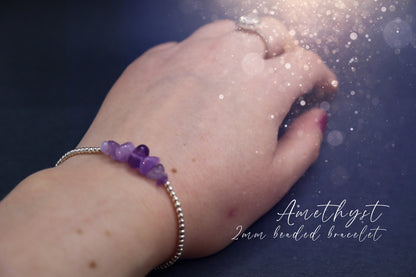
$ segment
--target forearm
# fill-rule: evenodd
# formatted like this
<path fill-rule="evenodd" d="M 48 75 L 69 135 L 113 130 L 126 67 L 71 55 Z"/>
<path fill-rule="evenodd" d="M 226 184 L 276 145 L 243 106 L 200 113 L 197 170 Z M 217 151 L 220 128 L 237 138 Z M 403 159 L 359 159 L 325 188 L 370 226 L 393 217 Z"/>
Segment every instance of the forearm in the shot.
<path fill-rule="evenodd" d="M 0 204 L 0 251 L 1 255 L 0 264 L 3 270 L 8 270 L 11 276 L 94 276 L 118 276 L 143 275 L 159 264 L 169 259 L 175 248 L 176 234 L 175 215 L 164 189 L 143 178 L 124 164 L 114 162 L 101 155 L 95 156 L 80 156 L 69 160 L 59 167 L 38 172 L 24 180 Z"/>

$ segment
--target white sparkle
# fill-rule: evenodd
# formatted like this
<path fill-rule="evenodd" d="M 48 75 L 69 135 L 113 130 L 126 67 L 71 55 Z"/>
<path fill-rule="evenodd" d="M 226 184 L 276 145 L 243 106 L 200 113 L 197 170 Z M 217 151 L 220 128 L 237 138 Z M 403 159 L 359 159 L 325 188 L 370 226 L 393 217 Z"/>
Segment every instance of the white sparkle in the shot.
<path fill-rule="evenodd" d="M 357 40 L 358 36 L 359 35 L 355 32 L 352 32 L 350 35 L 350 39 L 353 40 Z"/>

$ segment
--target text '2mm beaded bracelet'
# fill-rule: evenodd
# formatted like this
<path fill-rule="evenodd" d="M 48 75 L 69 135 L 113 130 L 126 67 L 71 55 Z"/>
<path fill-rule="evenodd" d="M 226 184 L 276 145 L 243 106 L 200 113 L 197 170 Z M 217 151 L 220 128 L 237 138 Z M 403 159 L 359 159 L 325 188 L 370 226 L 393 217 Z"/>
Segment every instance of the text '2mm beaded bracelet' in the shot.
<path fill-rule="evenodd" d="M 140 145 L 136 147 L 130 141 L 121 145 L 114 141 L 110 140 L 111 141 L 104 141 L 100 147 L 85 147 L 72 150 L 63 155 L 58 161 L 55 166 L 58 166 L 71 157 L 84 154 L 98 154 L 102 153 L 109 156 L 115 160 L 122 162 L 126 162 L 134 169 L 138 170 L 139 173 L 144 176 L 151 179 L 156 180 L 158 185 L 163 185 L 168 193 L 174 206 L 177 215 L 178 233 L 178 237 L 176 253 L 166 262 L 155 268 L 157 270 L 166 268 L 174 264 L 181 256 L 183 252 L 185 235 L 185 228 L 184 217 L 180 203 L 169 181 L 163 166 L 160 162 L 160 158 L 153 156 L 149 156 L 149 148 L 145 145 Z"/>

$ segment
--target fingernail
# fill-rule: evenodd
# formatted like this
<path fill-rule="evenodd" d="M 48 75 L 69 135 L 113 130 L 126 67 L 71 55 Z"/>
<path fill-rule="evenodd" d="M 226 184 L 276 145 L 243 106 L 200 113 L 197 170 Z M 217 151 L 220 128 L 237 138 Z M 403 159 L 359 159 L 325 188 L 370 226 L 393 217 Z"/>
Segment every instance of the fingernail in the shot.
<path fill-rule="evenodd" d="M 318 123 L 319 123 L 320 128 L 323 134 L 324 133 L 325 133 L 327 126 L 328 121 L 328 117 L 326 113 L 321 117 L 321 118 Z"/>

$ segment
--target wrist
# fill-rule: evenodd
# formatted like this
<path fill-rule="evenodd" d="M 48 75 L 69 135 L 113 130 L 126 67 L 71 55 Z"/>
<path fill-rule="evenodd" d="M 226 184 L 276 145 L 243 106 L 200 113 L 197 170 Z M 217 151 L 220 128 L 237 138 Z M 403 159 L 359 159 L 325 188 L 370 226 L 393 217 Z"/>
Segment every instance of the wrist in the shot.
<path fill-rule="evenodd" d="M 158 186 L 153 182 L 144 178 L 124 164 L 115 162 L 102 155 L 93 155 L 89 156 L 80 156 L 69 160 L 61 166 L 40 172 L 28 178 L 5 200 L 12 203 L 14 198 L 27 198 L 25 205 L 32 205 L 36 215 L 29 220 L 41 220 L 39 230 L 34 230 L 27 236 L 34 236 L 39 250 L 49 251 L 57 264 L 67 264 L 67 267 L 56 267 L 60 270 L 78 268 L 83 273 L 98 273 L 102 276 L 107 275 L 115 275 L 145 274 L 153 268 L 169 259 L 175 250 L 177 237 L 176 216 L 169 199 L 163 187 Z M 22 221 L 20 228 L 24 229 L 26 222 Z M 42 231 L 49 230 L 48 236 Z"/>
<path fill-rule="evenodd" d="M 114 234 L 108 238 L 113 238 L 116 246 L 118 246 L 118 253 L 111 254 L 124 257 L 126 267 L 146 273 L 170 258 L 175 249 L 177 237 L 176 216 L 169 198 L 163 186 L 157 186 L 155 181 L 146 179 L 135 170 L 131 169 L 126 163 L 119 163 L 103 155 L 83 155 L 67 161 L 66 169 L 63 165 L 55 169 L 61 168 L 64 174 L 72 176 L 74 171 L 86 176 L 85 180 L 89 187 L 91 197 L 95 198 L 97 210 L 108 228 L 112 227 Z M 76 184 L 84 184 L 83 180 L 78 180 Z M 91 215 L 95 209 L 90 206 Z M 96 226 L 97 230 L 105 226 Z"/>

